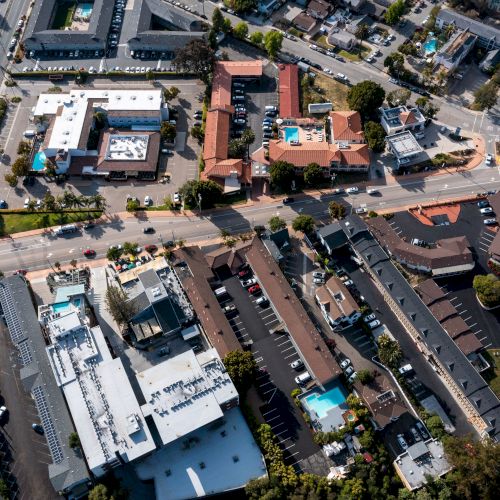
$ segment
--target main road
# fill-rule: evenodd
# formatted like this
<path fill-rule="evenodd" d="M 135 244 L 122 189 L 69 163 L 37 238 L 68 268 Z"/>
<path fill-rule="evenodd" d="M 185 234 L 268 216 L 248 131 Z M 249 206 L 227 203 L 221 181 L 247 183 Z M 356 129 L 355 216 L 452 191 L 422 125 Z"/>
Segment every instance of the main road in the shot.
<path fill-rule="evenodd" d="M 380 187 L 379 196 L 371 196 L 361 189 L 358 195 L 337 195 L 330 193 L 302 197 L 293 203 L 286 205 L 278 202 L 238 208 L 234 207 L 200 215 L 182 216 L 169 216 L 152 214 L 148 217 L 127 218 L 111 217 L 111 222 L 100 224 L 90 231 L 59 238 L 51 234 L 14 238 L 4 238 L 0 243 L 0 268 L 5 272 L 21 269 L 35 270 L 47 267 L 57 261 L 63 264 L 75 259 L 84 259 L 82 252 L 87 248 L 95 249 L 98 258 L 105 256 L 108 246 L 129 241 L 143 245 L 155 243 L 159 246 L 161 241 L 183 239 L 187 244 L 218 239 L 221 228 L 233 234 L 248 232 L 256 225 L 264 225 L 272 215 L 278 215 L 290 223 L 299 213 L 310 214 L 320 223 L 328 221 L 328 203 L 333 200 L 341 201 L 352 210 L 361 207 L 371 210 L 389 210 L 409 205 L 473 195 L 487 191 L 500 189 L 500 174 L 497 167 L 489 168 L 480 167 L 474 170 L 419 179 L 403 177 L 399 183 Z M 153 226 L 156 231 L 154 235 L 144 235 L 143 228 L 147 226 Z"/>

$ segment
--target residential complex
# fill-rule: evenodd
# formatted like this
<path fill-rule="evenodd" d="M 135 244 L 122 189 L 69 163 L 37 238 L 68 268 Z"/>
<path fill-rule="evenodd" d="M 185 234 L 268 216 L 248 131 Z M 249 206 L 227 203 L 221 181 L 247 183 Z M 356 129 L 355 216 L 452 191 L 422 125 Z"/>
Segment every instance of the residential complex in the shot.
<path fill-rule="evenodd" d="M 33 168 L 39 171 L 44 169 L 46 160 L 53 163 L 59 173 L 116 178 L 155 176 L 160 146 L 160 123 L 168 118 L 168 107 L 163 101 L 161 90 L 87 90 L 73 90 L 68 94 L 41 94 L 33 113 L 34 119 L 40 119 L 47 127 L 43 142 L 40 146 Z M 96 125 L 96 116 L 99 112 L 110 127 L 99 130 Z"/>
<path fill-rule="evenodd" d="M 435 71 L 439 71 L 443 69 L 448 73 L 452 73 L 462 62 L 471 51 L 475 44 L 477 39 L 477 36 L 471 33 L 467 29 L 453 34 L 447 42 L 437 53 L 434 58 Z"/>

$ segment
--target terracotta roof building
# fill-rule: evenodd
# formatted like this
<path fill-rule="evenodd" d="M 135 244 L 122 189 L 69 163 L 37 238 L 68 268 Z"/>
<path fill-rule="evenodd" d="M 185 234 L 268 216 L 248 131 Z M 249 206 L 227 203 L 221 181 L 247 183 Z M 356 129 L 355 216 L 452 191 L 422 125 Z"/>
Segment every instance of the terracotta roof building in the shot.
<path fill-rule="evenodd" d="M 294 345 L 300 354 L 310 374 L 323 386 L 343 372 L 306 312 L 301 303 L 293 291 L 278 265 L 258 237 L 254 238 L 251 246 L 246 253 L 246 260 L 250 265 L 265 295 L 271 301 L 278 318 L 285 326 Z"/>
<path fill-rule="evenodd" d="M 365 141 L 360 114 L 356 111 L 333 111 L 330 113 L 332 136 L 333 142 L 337 143 L 342 142 L 363 144 Z"/>
<path fill-rule="evenodd" d="M 262 77 L 262 61 L 220 61 L 216 63 L 212 84 L 211 105 L 206 117 L 204 146 L 203 151 L 204 169 L 201 175 L 202 179 L 211 179 L 221 184 L 226 192 L 233 192 L 239 190 L 242 184 L 250 181 L 251 175 L 250 166 L 246 166 L 241 159 L 228 159 L 228 147 L 232 113 L 234 109 L 231 103 L 231 88 L 233 78 L 244 79 L 253 79 Z"/>
<path fill-rule="evenodd" d="M 216 279 L 199 247 L 192 246 L 179 249 L 173 252 L 177 260 L 175 268 L 177 273 L 207 337 L 211 344 L 217 351 L 222 359 L 231 351 L 241 350 L 241 346 L 235 334 L 222 310 L 218 301 L 209 283 Z"/>
<path fill-rule="evenodd" d="M 280 116 L 283 118 L 300 118 L 301 114 L 299 108 L 299 77 L 298 66 L 293 64 L 279 64 L 279 102 Z"/>
<path fill-rule="evenodd" d="M 380 243 L 392 257 L 409 268 L 439 276 L 452 275 L 467 272 L 473 269 L 475 264 L 468 240 L 465 236 L 438 240 L 435 248 L 426 248 L 410 244 L 399 237 L 392 227 L 383 217 L 380 216 L 367 221 L 370 230 Z"/>

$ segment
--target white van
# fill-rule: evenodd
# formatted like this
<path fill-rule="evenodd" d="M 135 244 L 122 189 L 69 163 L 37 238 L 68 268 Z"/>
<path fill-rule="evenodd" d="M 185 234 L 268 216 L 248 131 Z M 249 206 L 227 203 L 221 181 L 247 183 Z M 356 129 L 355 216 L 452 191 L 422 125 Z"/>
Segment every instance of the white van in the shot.
<path fill-rule="evenodd" d="M 233 95 L 232 99 L 234 100 L 232 101 L 243 101 L 245 100 L 245 96 L 241 95 Z"/>
<path fill-rule="evenodd" d="M 36 135 L 36 131 L 34 130 L 25 130 L 23 134 L 26 138 L 34 137 Z"/>
<path fill-rule="evenodd" d="M 295 381 L 299 386 L 304 385 L 309 382 L 312 378 L 308 371 L 305 372 L 295 377 Z"/>
<path fill-rule="evenodd" d="M 379 192 L 377 188 L 371 187 L 367 187 L 366 190 L 367 194 L 372 195 L 377 194 Z"/>
<path fill-rule="evenodd" d="M 55 232 L 58 236 L 67 234 L 75 232 L 79 229 L 78 228 L 75 224 L 67 224 L 69 225 L 64 225 L 59 227 Z"/>
<path fill-rule="evenodd" d="M 265 106 L 265 111 L 272 111 L 276 112 L 277 111 L 277 107 L 275 106 Z"/>
<path fill-rule="evenodd" d="M 218 299 L 219 298 L 222 297 L 227 294 L 227 291 L 225 287 L 221 287 L 219 288 L 214 290 L 214 293 Z"/>

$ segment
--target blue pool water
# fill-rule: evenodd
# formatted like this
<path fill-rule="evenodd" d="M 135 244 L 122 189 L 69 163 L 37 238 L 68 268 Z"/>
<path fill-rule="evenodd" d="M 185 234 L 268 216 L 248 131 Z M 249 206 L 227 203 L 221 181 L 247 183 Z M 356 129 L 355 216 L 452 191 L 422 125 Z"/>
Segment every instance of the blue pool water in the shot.
<path fill-rule="evenodd" d="M 93 8 L 93 4 L 91 3 L 82 3 L 80 4 L 79 4 L 76 10 L 76 14 L 81 16 L 84 17 L 88 17 L 91 15 Z"/>
<path fill-rule="evenodd" d="M 56 303 L 51 306 L 54 313 L 62 313 L 67 312 L 70 308 L 70 301 L 64 301 L 66 302 L 62 302 Z M 80 305 L 80 299 L 74 299 L 73 304 L 77 307 L 81 306 Z"/>
<path fill-rule="evenodd" d="M 285 137 L 285 141 L 288 142 L 294 141 L 298 141 L 299 137 L 298 128 L 296 127 L 286 127 L 284 130 Z"/>
<path fill-rule="evenodd" d="M 435 53 L 437 50 L 437 39 L 433 37 L 429 39 L 424 43 L 423 47 L 425 54 L 431 53 Z"/>
<path fill-rule="evenodd" d="M 35 154 L 32 165 L 32 170 L 39 171 L 44 170 L 45 166 L 46 154 L 42 151 L 40 151 Z"/>
<path fill-rule="evenodd" d="M 346 401 L 346 395 L 343 386 L 339 383 L 336 382 L 327 388 L 326 392 L 315 391 L 304 399 L 308 407 L 316 413 L 320 419 L 325 417 L 331 409 L 337 407 Z"/>

